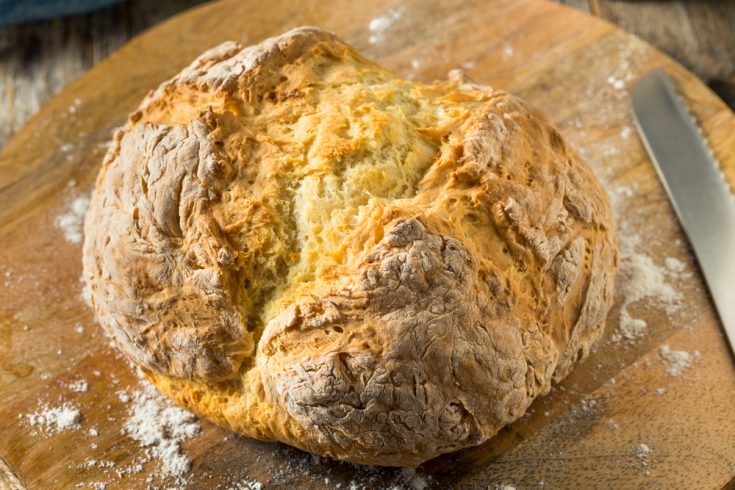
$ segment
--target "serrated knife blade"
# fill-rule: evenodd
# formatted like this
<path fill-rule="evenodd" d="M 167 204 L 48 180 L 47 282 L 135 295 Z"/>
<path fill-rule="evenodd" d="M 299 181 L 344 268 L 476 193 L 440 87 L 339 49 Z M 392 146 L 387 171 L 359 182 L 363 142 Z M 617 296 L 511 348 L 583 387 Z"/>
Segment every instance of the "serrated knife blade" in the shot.
<path fill-rule="evenodd" d="M 689 109 L 677 92 L 673 82 L 662 70 L 655 70 L 640 78 L 632 92 L 632 105 L 635 122 L 639 133 L 672 202 L 677 215 L 694 251 L 733 352 L 735 354 L 735 199 L 707 142 Z"/>

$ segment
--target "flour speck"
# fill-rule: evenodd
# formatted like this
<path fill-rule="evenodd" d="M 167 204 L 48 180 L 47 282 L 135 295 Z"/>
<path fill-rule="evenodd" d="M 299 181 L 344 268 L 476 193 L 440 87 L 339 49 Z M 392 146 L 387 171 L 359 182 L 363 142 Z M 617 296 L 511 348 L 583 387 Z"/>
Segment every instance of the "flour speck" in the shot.
<path fill-rule="evenodd" d="M 255 481 L 251 481 L 245 480 L 229 486 L 226 490 L 262 490 L 263 486 L 261 482 Z"/>
<path fill-rule="evenodd" d="M 82 243 L 83 233 L 83 228 L 84 216 L 90 201 L 88 195 L 81 195 L 74 199 L 65 213 L 61 214 L 56 221 L 57 226 L 62 230 L 65 238 L 69 243 L 78 244 Z"/>
<path fill-rule="evenodd" d="M 401 470 L 401 474 L 404 480 L 409 487 L 414 490 L 426 490 L 428 483 L 425 477 L 416 472 L 416 470 L 412 468 L 404 468 Z"/>
<path fill-rule="evenodd" d="M 86 392 L 88 391 L 88 382 L 85 380 L 81 379 L 68 384 L 68 387 L 71 391 L 79 393 Z"/>
<path fill-rule="evenodd" d="M 644 468 L 649 465 L 649 459 L 652 452 L 651 448 L 647 445 L 642 443 L 635 447 L 634 452 L 640 466 Z"/>
<path fill-rule="evenodd" d="M 677 377 L 680 375 L 691 366 L 693 357 L 696 361 L 696 359 L 701 356 L 697 356 L 698 352 L 693 355 L 686 351 L 677 351 L 671 350 L 667 344 L 664 344 L 659 351 L 660 356 L 668 363 L 668 366 L 666 372 L 668 376 Z"/>
<path fill-rule="evenodd" d="M 625 88 L 625 84 L 624 80 L 621 79 L 614 76 L 610 76 L 609 78 L 608 76 L 607 82 L 617 90 L 621 90 Z"/>
<path fill-rule="evenodd" d="M 636 340 L 640 338 L 645 334 L 647 327 L 647 322 L 644 320 L 631 317 L 627 309 L 623 308 L 620 312 L 618 331 L 618 335 L 621 336 L 627 340 Z"/>
<path fill-rule="evenodd" d="M 388 10 L 381 15 L 372 19 L 369 24 L 368 27 L 371 34 L 369 38 L 369 43 L 374 45 L 383 42 L 387 32 L 400 17 L 405 13 L 406 7 L 401 5 L 400 7 Z"/>
<path fill-rule="evenodd" d="M 509 44 L 505 44 L 503 48 L 503 60 L 506 61 L 513 57 L 514 55 L 514 48 Z"/>
<path fill-rule="evenodd" d="M 68 403 L 64 403 L 55 407 L 47 405 L 42 406 L 40 411 L 26 416 L 30 426 L 43 432 L 49 434 L 61 432 L 66 430 L 79 428 L 82 416 L 80 410 L 76 407 Z"/>
<path fill-rule="evenodd" d="M 674 257 L 667 257 L 664 261 L 665 267 L 672 273 L 683 273 L 686 267 L 684 263 Z"/>

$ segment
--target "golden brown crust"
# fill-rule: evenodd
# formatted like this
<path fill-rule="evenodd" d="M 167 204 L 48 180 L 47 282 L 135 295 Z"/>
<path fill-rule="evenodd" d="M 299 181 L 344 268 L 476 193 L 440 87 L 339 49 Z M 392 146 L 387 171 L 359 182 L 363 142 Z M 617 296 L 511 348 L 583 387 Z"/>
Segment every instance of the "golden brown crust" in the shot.
<path fill-rule="evenodd" d="M 568 373 L 600 336 L 612 296 L 618 258 L 609 201 L 590 171 L 546 120 L 513 96 L 452 76 L 449 81 L 427 86 L 401 80 L 362 58 L 328 31 L 302 27 L 248 49 L 229 42 L 202 55 L 182 73 L 153 92 L 119 132 L 103 164 L 85 224 L 84 267 L 99 321 L 161 390 L 219 424 L 254 437 L 279 440 L 316 453 L 360 463 L 413 466 L 442 453 L 481 443 L 524 413 L 530 403 Z"/>

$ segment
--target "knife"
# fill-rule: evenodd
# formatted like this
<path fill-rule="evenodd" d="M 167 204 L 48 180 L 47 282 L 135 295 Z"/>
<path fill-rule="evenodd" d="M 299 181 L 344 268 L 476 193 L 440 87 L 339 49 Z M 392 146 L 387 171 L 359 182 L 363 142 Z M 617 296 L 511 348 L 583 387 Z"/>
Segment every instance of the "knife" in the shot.
<path fill-rule="evenodd" d="M 655 70 L 640 78 L 632 92 L 632 105 L 635 122 L 646 148 L 663 183 L 686 235 L 693 248 L 733 352 L 735 355 L 735 199 L 706 140 L 688 107 L 678 94 L 672 81 L 662 70 Z"/>

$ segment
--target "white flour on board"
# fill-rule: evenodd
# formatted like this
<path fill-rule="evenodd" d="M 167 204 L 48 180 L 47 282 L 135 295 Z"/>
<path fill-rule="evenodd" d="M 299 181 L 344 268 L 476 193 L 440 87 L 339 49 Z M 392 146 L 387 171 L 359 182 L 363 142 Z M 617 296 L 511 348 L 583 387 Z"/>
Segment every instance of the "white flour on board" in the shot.
<path fill-rule="evenodd" d="M 633 317 L 630 311 L 630 306 L 643 301 L 658 306 L 668 315 L 673 315 L 681 306 L 682 297 L 680 292 L 676 290 L 672 284 L 672 280 L 677 279 L 681 273 L 681 269 L 673 264 L 684 264 L 676 259 L 671 257 L 664 261 L 664 265 L 657 265 L 651 257 L 636 250 L 640 247 L 641 240 L 639 236 L 629 234 L 620 239 L 621 262 L 618 277 L 619 289 L 623 297 L 623 303 L 620 309 L 618 321 L 618 329 L 611 339 L 616 342 L 621 340 L 634 341 L 645 335 L 647 328 L 647 322 L 640 318 Z"/>
<path fill-rule="evenodd" d="M 261 490 L 264 488 L 261 482 L 255 481 L 245 480 L 229 486 L 226 490 Z"/>
<path fill-rule="evenodd" d="M 73 102 L 68 108 L 68 113 L 71 114 L 75 114 L 77 111 L 82 101 L 78 98 L 76 98 Z"/>
<path fill-rule="evenodd" d="M 89 391 L 88 390 L 88 383 L 85 379 L 82 379 L 78 380 L 68 384 L 68 388 L 73 392 L 81 393 Z"/>
<path fill-rule="evenodd" d="M 117 392 L 117 398 L 127 406 L 127 416 L 120 425 L 121 432 L 136 441 L 143 451 L 143 455 L 135 456 L 127 466 L 119 466 L 115 461 L 99 458 L 98 443 L 91 443 L 92 455 L 75 466 L 81 469 L 103 471 L 105 479 L 99 481 L 80 483 L 78 487 L 103 488 L 127 476 L 143 472 L 144 464 L 157 459 L 161 465 L 161 471 L 154 473 L 156 479 L 173 477 L 177 487 L 186 486 L 187 481 L 182 476 L 190 470 L 191 462 L 181 447 L 181 442 L 195 436 L 201 432 L 195 415 L 175 405 L 161 394 L 148 382 L 142 381 L 140 386 L 131 390 L 129 395 L 124 389 Z M 63 400 L 54 405 L 43 403 L 35 412 L 19 416 L 20 421 L 29 425 L 32 434 L 52 435 L 73 429 L 84 429 L 79 437 L 98 438 L 100 433 L 96 426 L 82 427 L 83 417 L 79 402 L 83 401 L 90 384 L 84 379 L 79 379 L 61 384 L 72 393 L 77 393 L 80 398 L 73 403 Z M 107 420 L 114 421 L 119 419 L 112 413 L 108 413 Z M 255 482 L 251 486 L 241 488 L 257 489 Z M 99 377 L 102 373 L 95 371 L 95 376 Z M 113 383 L 118 379 L 111 374 Z M 155 480 L 152 476 L 148 484 Z"/>
<path fill-rule="evenodd" d="M 377 44 L 383 42 L 386 33 L 392 26 L 406 11 L 406 5 L 388 10 L 381 15 L 372 19 L 368 26 L 370 32 L 369 43 L 372 44 Z"/>
<path fill-rule="evenodd" d="M 652 242 L 656 240 L 656 230 L 649 228 L 648 221 L 639 218 L 633 201 L 642 192 L 635 183 L 628 186 L 615 185 L 609 182 L 612 165 L 607 162 L 619 156 L 621 142 L 630 137 L 631 130 L 627 125 L 612 141 L 606 142 L 600 148 L 581 148 L 580 152 L 590 164 L 608 192 L 613 208 L 614 217 L 618 227 L 617 237 L 620 251 L 620 263 L 616 287 L 622 300 L 617 319 L 617 329 L 610 339 L 614 342 L 635 342 L 647 334 L 648 322 L 637 314 L 640 309 L 653 307 L 662 312 L 676 325 L 681 325 L 681 319 L 673 320 L 682 313 L 682 303 L 683 297 L 679 287 L 682 281 L 692 276 L 683 262 L 675 257 L 667 257 L 662 260 L 655 260 L 650 252 Z"/>
<path fill-rule="evenodd" d="M 90 200 L 88 195 L 80 195 L 73 200 L 66 211 L 57 217 L 56 224 L 62 231 L 66 240 L 70 243 L 79 244 L 82 242 L 83 234 L 83 228 L 84 216 L 88 207 Z"/>
<path fill-rule="evenodd" d="M 646 475 L 650 475 L 650 471 L 645 467 L 649 466 L 649 460 L 651 456 L 652 450 L 647 444 L 642 443 L 635 447 L 635 455 L 638 461 L 640 467 L 645 469 L 645 472 Z"/>
<path fill-rule="evenodd" d="M 502 55 L 503 60 L 506 61 L 510 60 L 514 55 L 515 54 L 513 46 L 510 44 L 505 44 L 503 48 Z"/>
<path fill-rule="evenodd" d="M 674 377 L 678 377 L 685 371 L 690 368 L 693 361 L 699 360 L 701 356 L 699 352 L 695 351 L 691 354 L 686 351 L 679 351 L 671 350 L 667 343 L 665 344 L 658 350 L 661 357 L 668 365 L 666 372 L 668 376 Z"/>
<path fill-rule="evenodd" d="M 143 388 L 133 393 L 129 417 L 124 426 L 123 432 L 145 447 L 151 456 L 161 461 L 163 473 L 169 476 L 180 476 L 189 471 L 191 462 L 188 456 L 182 451 L 180 442 L 199 434 L 200 430 L 196 417 L 191 413 L 181 408 L 174 406 L 172 402 L 159 394 L 151 384 L 144 382 Z"/>
<path fill-rule="evenodd" d="M 37 429 L 44 433 L 51 434 L 73 429 L 80 428 L 81 413 L 78 408 L 66 402 L 56 406 L 43 405 L 40 410 L 34 413 L 26 415 L 27 422 L 32 428 Z"/>
<path fill-rule="evenodd" d="M 428 483 L 425 477 L 418 473 L 415 469 L 411 468 L 403 468 L 401 471 L 402 476 L 407 485 L 412 489 L 417 490 L 423 490 L 427 488 Z"/>

